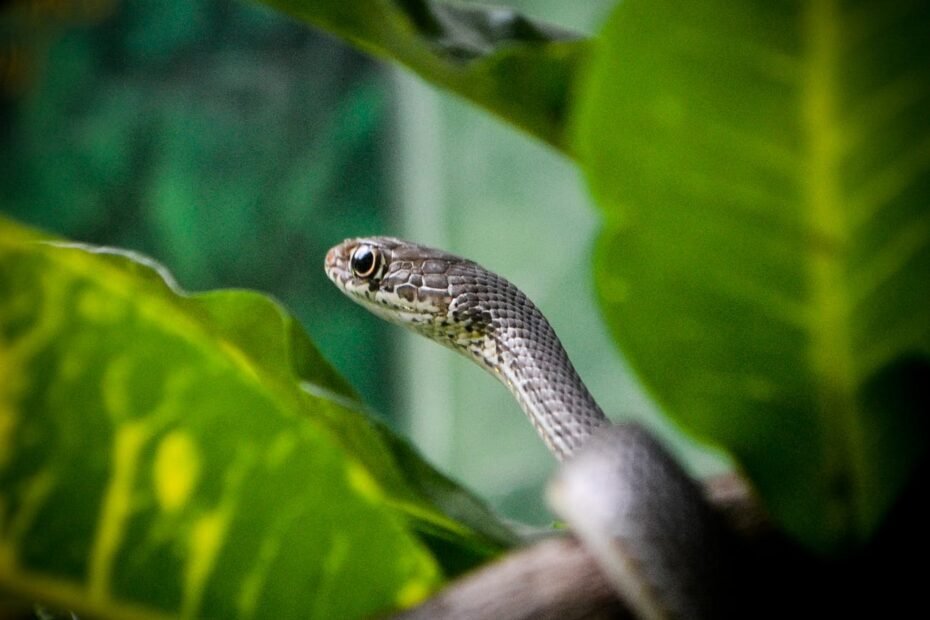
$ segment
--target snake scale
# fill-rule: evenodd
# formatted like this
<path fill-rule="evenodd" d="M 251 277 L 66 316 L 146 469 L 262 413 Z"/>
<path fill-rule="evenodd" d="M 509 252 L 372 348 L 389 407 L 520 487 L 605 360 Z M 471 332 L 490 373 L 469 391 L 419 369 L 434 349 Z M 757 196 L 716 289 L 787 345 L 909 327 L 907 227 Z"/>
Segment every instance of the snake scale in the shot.
<path fill-rule="evenodd" d="M 413 330 L 468 357 L 493 374 L 510 390 L 554 456 L 564 462 L 549 487 L 548 502 L 589 548 L 621 598 L 640 618 L 719 618 L 725 579 L 726 538 L 717 516 L 704 499 L 700 488 L 648 432 L 635 424 L 611 424 L 579 377 L 552 327 L 528 297 L 507 280 L 469 260 L 442 251 L 390 237 L 348 239 L 327 252 L 325 273 L 348 297 L 384 319 Z"/>

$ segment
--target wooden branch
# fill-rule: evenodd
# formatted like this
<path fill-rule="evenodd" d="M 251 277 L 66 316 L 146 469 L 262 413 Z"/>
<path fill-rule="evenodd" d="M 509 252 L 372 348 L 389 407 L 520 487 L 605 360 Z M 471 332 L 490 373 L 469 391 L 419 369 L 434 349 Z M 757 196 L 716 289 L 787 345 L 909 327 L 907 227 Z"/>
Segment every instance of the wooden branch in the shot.
<path fill-rule="evenodd" d="M 440 618 L 447 620 L 571 620 L 613 618 L 631 618 L 619 600 L 591 555 L 572 536 L 547 539 L 509 554 L 501 559 L 461 578 L 419 606 L 395 616 L 395 620 L 432 620 Z"/>
<path fill-rule="evenodd" d="M 549 538 L 513 552 L 498 560 L 460 578 L 421 605 L 394 616 L 394 620 L 432 620 L 438 618 L 453 620 L 569 620 L 612 618 L 634 618 L 632 614 L 611 586 L 592 555 L 572 536 Z M 705 497 L 739 538 L 752 546 L 752 541 L 768 537 L 773 531 L 757 499 L 743 479 L 735 474 L 727 474 L 704 481 Z"/>
<path fill-rule="evenodd" d="M 774 528 L 747 484 L 735 474 L 704 481 L 704 494 L 735 535 L 737 570 L 728 597 L 732 597 L 730 618 L 833 617 L 910 617 L 925 604 L 925 580 L 919 561 L 928 556 L 926 526 L 930 519 L 930 503 L 926 502 L 930 477 L 930 458 L 926 458 L 868 545 L 834 558 L 812 554 Z M 633 617 L 610 586 L 593 558 L 574 537 L 549 538 L 515 551 L 455 581 L 426 602 L 397 616 L 404 620 L 447 619 L 458 620 L 565 620 Z"/>

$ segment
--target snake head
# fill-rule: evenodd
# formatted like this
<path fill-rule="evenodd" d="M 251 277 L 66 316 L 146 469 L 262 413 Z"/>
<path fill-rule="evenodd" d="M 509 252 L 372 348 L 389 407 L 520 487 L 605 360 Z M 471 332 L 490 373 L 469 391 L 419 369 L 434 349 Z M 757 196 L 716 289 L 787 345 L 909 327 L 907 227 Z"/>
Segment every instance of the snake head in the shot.
<path fill-rule="evenodd" d="M 381 236 L 348 239 L 330 249 L 326 256 L 324 267 L 327 276 L 340 290 L 354 301 L 382 318 L 418 331 L 430 331 L 447 318 L 452 297 L 451 283 L 457 282 L 456 270 L 463 264 L 463 259 L 443 252 L 394 238 Z"/>

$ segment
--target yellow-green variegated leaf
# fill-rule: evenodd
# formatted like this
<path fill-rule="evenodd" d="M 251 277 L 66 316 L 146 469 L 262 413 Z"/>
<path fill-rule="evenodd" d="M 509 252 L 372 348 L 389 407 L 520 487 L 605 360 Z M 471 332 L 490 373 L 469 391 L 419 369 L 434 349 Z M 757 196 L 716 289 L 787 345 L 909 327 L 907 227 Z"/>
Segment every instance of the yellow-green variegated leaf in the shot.
<path fill-rule="evenodd" d="M 46 240 L 8 221 L 0 220 L 0 591 L 100 618 L 353 618 L 407 606 L 426 596 L 451 574 L 480 562 L 505 546 L 510 534 L 476 501 L 425 465 L 408 446 L 362 414 L 354 393 L 323 360 L 292 317 L 267 297 L 243 290 L 186 295 L 153 262 L 123 252 Z"/>

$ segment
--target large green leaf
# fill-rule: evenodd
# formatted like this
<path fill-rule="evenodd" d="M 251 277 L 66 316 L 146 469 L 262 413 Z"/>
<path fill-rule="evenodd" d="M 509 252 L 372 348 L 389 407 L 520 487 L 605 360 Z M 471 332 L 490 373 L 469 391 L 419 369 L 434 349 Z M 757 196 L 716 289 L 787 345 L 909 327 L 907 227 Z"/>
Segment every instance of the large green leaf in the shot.
<path fill-rule="evenodd" d="M 570 91 L 576 68 L 585 54 L 586 42 L 577 34 L 529 19 L 509 9 L 472 6 L 422 0 L 261 0 L 314 25 L 344 38 L 370 53 L 398 61 L 433 83 L 462 95 L 559 149 L 566 150 L 569 146 L 564 127 Z"/>
<path fill-rule="evenodd" d="M 604 26 L 596 56 L 582 88 L 577 123 L 580 155 L 606 222 L 597 250 L 596 270 L 600 299 L 613 334 L 656 396 L 682 425 L 731 449 L 757 484 L 772 512 L 791 532 L 822 551 L 867 537 L 905 482 L 925 443 L 918 403 L 905 398 L 897 402 L 869 397 L 895 382 L 894 368 L 926 366 L 930 343 L 930 4 L 923 2 L 684 2 L 625 0 Z"/>
<path fill-rule="evenodd" d="M 430 593 L 445 577 L 485 559 L 504 546 L 511 535 L 473 499 L 425 465 L 407 446 L 362 414 L 350 388 L 330 369 L 291 317 L 269 298 L 244 290 L 185 295 L 150 261 L 112 250 L 46 241 L 0 218 L 0 589 L 100 617 L 356 617 L 411 604 Z"/>

